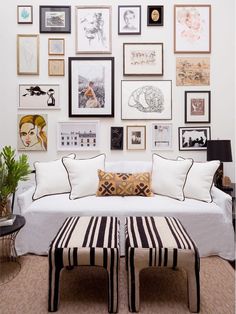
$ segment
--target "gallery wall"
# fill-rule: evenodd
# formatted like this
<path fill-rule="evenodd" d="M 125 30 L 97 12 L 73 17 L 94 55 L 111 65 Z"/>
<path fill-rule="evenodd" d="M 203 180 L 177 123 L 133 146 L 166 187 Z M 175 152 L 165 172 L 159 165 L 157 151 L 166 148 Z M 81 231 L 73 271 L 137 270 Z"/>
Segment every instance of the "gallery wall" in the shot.
<path fill-rule="evenodd" d="M 88 120 L 100 120 L 100 127 L 101 143 L 99 152 L 90 152 L 82 151 L 76 152 L 79 158 L 89 157 L 102 152 L 106 153 L 108 160 L 151 160 L 152 153 L 151 146 L 151 124 L 155 122 L 172 123 L 173 129 L 173 149 L 168 151 L 154 151 L 160 155 L 170 158 L 176 158 L 176 156 L 191 157 L 198 161 L 206 161 L 206 151 L 179 151 L 178 142 L 178 127 L 195 126 L 191 124 L 184 124 L 184 91 L 204 90 L 211 91 L 211 123 L 197 124 L 197 126 L 211 126 L 211 139 L 231 139 L 233 157 L 235 161 L 235 39 L 235 6 L 234 1 L 228 1 L 227 5 L 219 0 L 203 2 L 199 1 L 185 1 L 185 4 L 210 4 L 212 16 L 212 45 L 210 54 L 174 54 L 174 43 L 173 20 L 174 4 L 183 4 L 183 1 L 158 1 L 158 5 L 164 5 L 164 26 L 156 27 L 147 27 L 147 5 L 156 5 L 156 1 L 139 1 L 142 7 L 141 26 L 141 35 L 118 35 L 118 5 L 137 5 L 137 1 L 103 1 L 99 4 L 112 6 L 112 54 L 97 55 L 97 57 L 114 57 L 115 63 L 115 80 L 114 84 L 115 106 L 115 113 L 114 118 L 93 118 Z M 68 57 L 95 56 L 87 54 L 76 55 L 75 6 L 80 5 L 98 5 L 97 1 L 92 0 L 86 1 L 57 1 L 57 5 L 71 5 L 71 34 L 40 34 L 39 29 L 39 5 L 56 5 L 53 2 L 35 0 L 31 2 L 24 1 L 24 5 L 33 5 L 33 24 L 23 25 L 17 24 L 17 5 L 22 4 L 18 1 L 12 1 L 6 5 L 0 4 L 2 14 L 0 32 L 1 44 L 0 57 L 0 72 L 1 82 L 0 87 L 1 97 L 0 106 L 1 110 L 0 117 L 0 148 L 7 144 L 17 148 L 17 114 L 39 113 L 48 115 L 48 150 L 43 152 L 27 152 L 31 165 L 35 160 L 45 161 L 55 159 L 67 152 L 58 152 L 56 141 L 58 122 L 67 121 L 78 122 L 86 118 L 68 118 Z M 172 80 L 172 120 L 165 121 L 145 120 L 121 120 L 121 80 L 131 80 L 129 79 L 164 80 Z M 123 77 L 123 43 L 141 43 L 143 42 L 153 42 L 164 43 L 164 75 L 159 77 Z M 24 111 L 18 109 L 19 101 L 19 84 L 60 84 L 60 110 L 50 110 Z M 176 57 L 210 57 L 210 86 L 176 86 Z M 17 34 L 39 34 L 40 42 L 40 75 L 17 75 L 16 51 L 17 53 L 16 38 Z M 48 39 L 52 37 L 65 38 L 65 77 L 48 76 Z M 126 149 L 126 125 L 146 125 L 146 150 L 140 151 L 130 151 Z M 120 151 L 110 150 L 110 126 L 124 126 L 124 149 Z M 235 178 L 234 163 L 225 163 L 225 172 L 234 182 Z"/>

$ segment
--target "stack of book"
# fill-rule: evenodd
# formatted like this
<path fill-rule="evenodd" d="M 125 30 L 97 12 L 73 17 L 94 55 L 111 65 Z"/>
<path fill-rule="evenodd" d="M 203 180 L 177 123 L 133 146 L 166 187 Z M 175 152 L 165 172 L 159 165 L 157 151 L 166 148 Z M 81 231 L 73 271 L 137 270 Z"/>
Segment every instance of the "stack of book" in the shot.
<path fill-rule="evenodd" d="M 1 217 L 0 220 L 0 227 L 13 225 L 14 221 L 15 221 L 16 215 L 12 214 L 9 215 L 4 217 Z"/>

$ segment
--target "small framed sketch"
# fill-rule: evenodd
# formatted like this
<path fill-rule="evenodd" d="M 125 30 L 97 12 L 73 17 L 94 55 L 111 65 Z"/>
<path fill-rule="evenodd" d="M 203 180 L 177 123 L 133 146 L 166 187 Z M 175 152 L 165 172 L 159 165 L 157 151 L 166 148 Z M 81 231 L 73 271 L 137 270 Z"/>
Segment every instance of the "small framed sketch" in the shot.
<path fill-rule="evenodd" d="M 59 99 L 59 85 L 33 84 L 29 85 L 21 84 L 23 85 L 19 85 L 19 109 L 58 109 L 60 108 Z"/>
<path fill-rule="evenodd" d="M 111 127 L 111 132 L 110 149 L 113 150 L 123 150 L 123 127 Z"/>
<path fill-rule="evenodd" d="M 65 74 L 65 68 L 64 59 L 49 59 L 48 62 L 48 75 L 51 76 L 64 76 Z"/>
<path fill-rule="evenodd" d="M 142 125 L 136 126 L 131 125 L 133 126 L 127 126 L 127 150 L 145 150 L 146 148 L 146 126 Z"/>
<path fill-rule="evenodd" d="M 163 43 L 123 43 L 123 75 L 131 75 L 152 75 L 159 76 L 163 75 Z"/>
<path fill-rule="evenodd" d="M 111 30 L 111 6 L 77 6 L 76 9 L 76 53 L 112 53 Z"/>
<path fill-rule="evenodd" d="M 17 8 L 17 20 L 18 24 L 32 24 L 33 22 L 33 6 L 29 5 L 22 6 L 24 5 L 18 5 Z"/>
<path fill-rule="evenodd" d="M 90 151 L 99 150 L 99 121 L 80 121 L 76 122 L 59 122 L 57 132 L 57 149 L 60 151 L 65 151 L 70 150 L 68 151 L 85 150 Z"/>
<path fill-rule="evenodd" d="M 185 123 L 210 123 L 211 115 L 211 105 L 211 92 L 209 91 L 185 91 Z"/>
<path fill-rule="evenodd" d="M 30 35 L 20 34 L 22 35 L 17 35 L 17 74 L 20 75 L 38 75 L 39 73 L 39 35 Z"/>
<path fill-rule="evenodd" d="M 209 5 L 189 4 L 191 5 L 174 5 L 174 53 L 211 53 L 211 6 Z"/>
<path fill-rule="evenodd" d="M 163 26 L 164 24 L 164 9 L 163 5 L 153 5 L 151 6 L 147 6 L 147 26 Z"/>
<path fill-rule="evenodd" d="M 128 6 L 130 5 L 127 5 L 123 6 L 118 6 L 118 34 L 123 35 L 132 35 L 141 34 L 141 7 L 140 5 Z"/>
<path fill-rule="evenodd" d="M 172 124 L 154 123 L 152 123 L 151 128 L 151 149 L 154 150 L 172 150 Z"/>
<path fill-rule="evenodd" d="M 182 151 L 197 151 L 206 150 L 207 148 L 207 140 L 211 139 L 210 127 L 207 127 L 203 126 L 201 127 L 180 127 L 178 128 L 179 134 L 179 150 Z"/>
<path fill-rule="evenodd" d="M 40 33 L 70 33 L 71 31 L 71 7 L 69 6 L 40 6 L 40 18 L 39 16 L 40 24 Z"/>
<path fill-rule="evenodd" d="M 65 51 L 65 42 L 64 38 L 49 38 L 48 41 L 48 54 L 51 55 L 64 55 Z"/>

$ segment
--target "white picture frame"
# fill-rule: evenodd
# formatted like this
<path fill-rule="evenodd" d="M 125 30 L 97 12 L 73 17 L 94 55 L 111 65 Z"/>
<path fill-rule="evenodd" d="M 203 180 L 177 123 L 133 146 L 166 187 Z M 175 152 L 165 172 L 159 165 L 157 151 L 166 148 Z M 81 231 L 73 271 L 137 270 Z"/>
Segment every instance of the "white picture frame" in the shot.
<path fill-rule="evenodd" d="M 17 74 L 20 75 L 39 75 L 39 35 L 29 34 L 18 34 L 17 37 Z"/>
<path fill-rule="evenodd" d="M 172 144 L 172 124 L 170 123 L 152 123 L 151 128 L 151 150 L 155 150 L 159 151 L 160 150 L 171 150 L 173 149 Z"/>

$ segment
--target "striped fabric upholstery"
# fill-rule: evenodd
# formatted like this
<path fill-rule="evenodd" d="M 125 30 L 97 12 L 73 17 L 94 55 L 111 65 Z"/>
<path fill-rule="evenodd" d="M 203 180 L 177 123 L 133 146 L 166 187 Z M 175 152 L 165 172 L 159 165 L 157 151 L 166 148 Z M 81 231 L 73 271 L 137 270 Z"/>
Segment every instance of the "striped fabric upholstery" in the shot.
<path fill-rule="evenodd" d="M 139 271 L 148 267 L 163 267 L 184 268 L 187 272 L 188 277 L 189 307 L 192 312 L 199 312 L 200 308 L 200 296 L 199 273 L 199 267 L 200 267 L 198 251 L 195 244 L 186 231 L 178 219 L 171 217 L 127 217 L 125 230 L 126 234 L 126 264 L 128 272 L 129 298 L 129 311 L 134 312 L 139 310 Z"/>
<path fill-rule="evenodd" d="M 118 281 L 119 259 L 119 222 L 117 218 L 113 217 L 68 217 L 65 221 L 50 246 L 49 253 L 49 286 L 48 309 L 50 311 L 56 311 L 58 307 L 59 286 L 60 272 L 62 268 L 69 266 L 69 267 L 85 265 L 98 266 L 103 267 L 107 270 L 109 283 L 108 308 L 108 312 L 117 312 L 118 306 Z"/>

